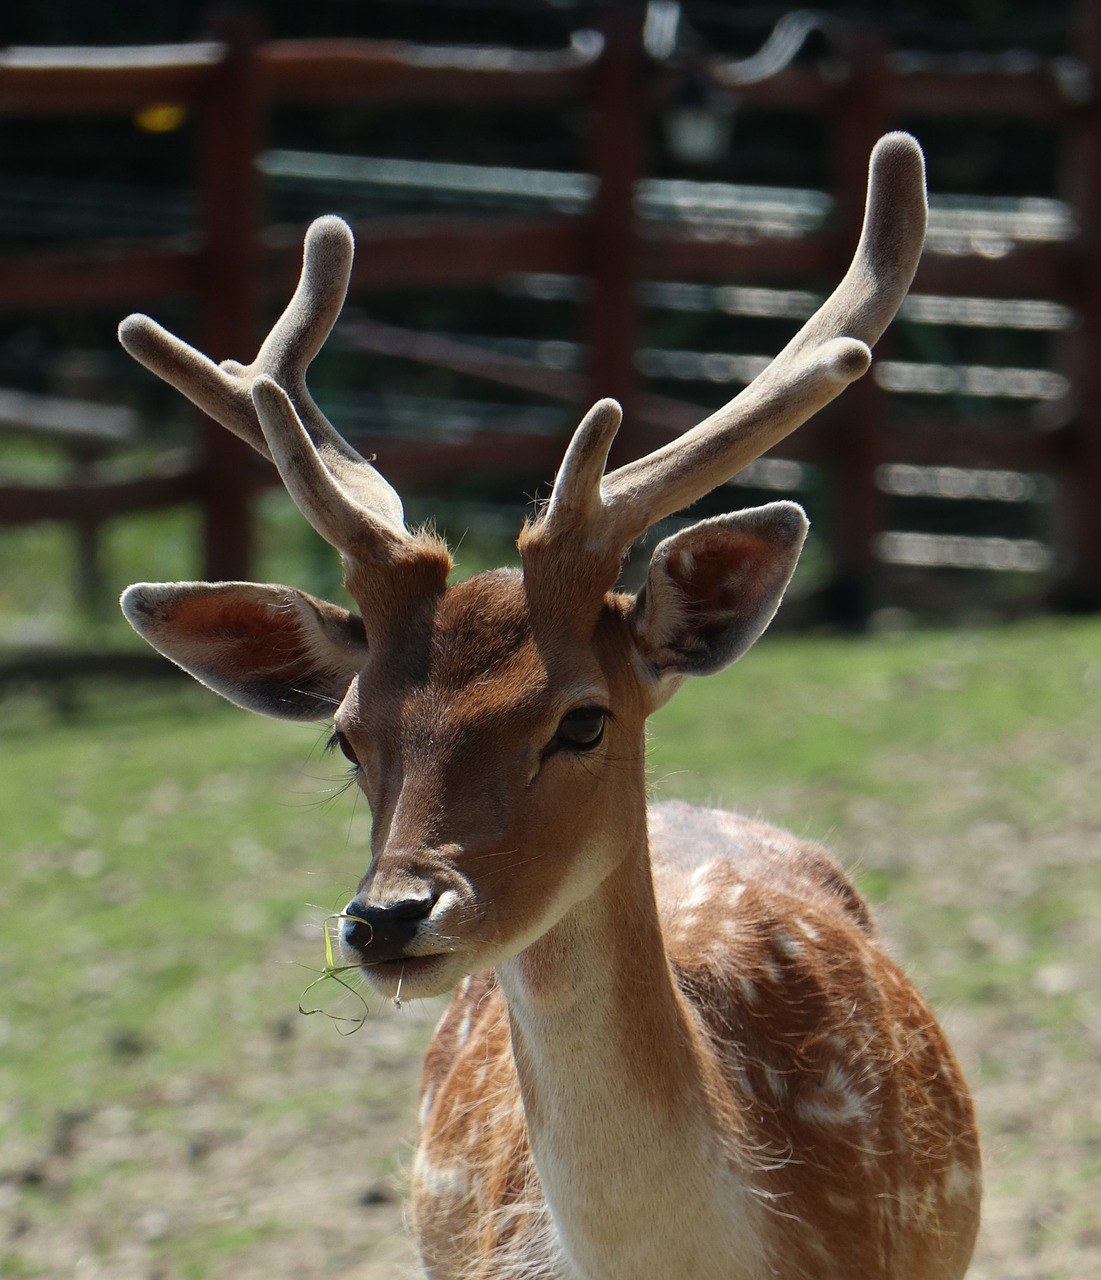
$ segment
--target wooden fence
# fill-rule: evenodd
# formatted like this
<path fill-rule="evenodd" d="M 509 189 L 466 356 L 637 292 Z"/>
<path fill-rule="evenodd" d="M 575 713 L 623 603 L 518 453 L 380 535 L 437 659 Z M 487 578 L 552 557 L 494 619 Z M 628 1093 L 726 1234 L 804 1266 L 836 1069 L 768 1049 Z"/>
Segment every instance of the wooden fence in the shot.
<path fill-rule="evenodd" d="M 738 64 L 709 57 L 694 72 L 738 94 L 740 104 L 814 114 L 829 121 L 835 216 L 827 227 L 784 242 L 696 237 L 681 224 L 640 220 L 634 195 L 643 173 L 645 128 L 654 106 L 673 92 L 678 71 L 646 61 L 635 5 L 611 9 L 600 41 L 549 54 L 499 51 L 492 57 L 357 40 L 258 41 L 247 21 L 236 20 L 199 45 L 91 51 L 15 49 L 0 53 L 0 113 L 25 116 L 129 113 L 157 101 L 184 104 L 199 118 L 201 233 L 195 244 L 147 244 L 122 249 L 34 251 L 0 256 L 0 309 L 155 306 L 159 299 L 187 297 L 198 302 L 198 345 L 216 357 L 245 357 L 255 349 L 265 290 L 284 296 L 297 271 L 301 229 L 261 225 L 258 165 L 268 114 L 276 104 L 587 103 L 589 165 L 597 191 L 584 213 L 498 217 L 409 216 L 360 222 L 352 293 L 405 286 L 482 287 L 513 271 L 587 277 L 588 376 L 541 376 L 533 367 L 390 334 L 380 328 L 359 335 L 365 345 L 466 368 L 563 398 L 615 394 L 627 409 L 618 460 L 652 447 L 703 416 L 701 409 L 644 393 L 636 367 L 640 281 L 740 281 L 781 285 L 840 275 L 860 227 L 868 152 L 883 130 L 930 117 L 997 117 L 1048 122 L 1058 128 L 1077 231 L 1064 243 L 1016 244 L 998 257 L 927 250 L 914 287 L 919 293 L 958 297 L 1058 300 L 1078 317 L 1063 346 L 1071 393 L 1056 425 L 1026 430 L 968 426 L 941 412 L 899 431 L 887 416 L 884 391 L 869 377 L 846 393 L 844 421 L 828 414 L 783 445 L 785 457 L 814 460 L 828 469 L 835 493 L 833 611 L 854 617 L 865 607 L 884 515 L 875 471 L 882 462 L 1046 472 L 1058 486 L 1052 602 L 1071 609 L 1101 609 L 1101 122 L 1097 91 L 1101 68 L 1101 3 L 1085 5 L 1075 59 L 1055 64 L 894 57 L 873 32 L 854 31 L 831 64 L 787 66 L 764 80 L 745 80 Z M 247 449 L 222 429 L 206 424 L 197 465 L 156 479 L 26 490 L 0 485 L 0 526 L 44 518 L 91 524 L 134 511 L 197 502 L 204 512 L 205 573 L 212 578 L 246 577 L 251 564 L 250 496 L 268 477 Z M 395 445 L 379 462 L 397 485 L 492 457 L 516 456 L 517 440 L 485 436 L 426 452 Z M 561 442 L 544 441 L 548 473 L 560 458 Z"/>

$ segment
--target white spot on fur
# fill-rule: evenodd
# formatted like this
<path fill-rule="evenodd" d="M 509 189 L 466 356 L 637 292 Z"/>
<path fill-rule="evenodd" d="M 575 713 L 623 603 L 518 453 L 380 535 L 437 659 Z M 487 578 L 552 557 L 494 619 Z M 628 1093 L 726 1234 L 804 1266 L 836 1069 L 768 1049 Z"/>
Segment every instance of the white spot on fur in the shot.
<path fill-rule="evenodd" d="M 852 1082 L 840 1065 L 833 1064 L 827 1069 L 820 1087 L 810 1094 L 801 1098 L 798 1103 L 798 1110 L 804 1119 L 823 1124 L 847 1124 L 867 1118 L 867 1104 L 865 1098 L 857 1091 Z"/>
<path fill-rule="evenodd" d="M 417 1173 L 426 1191 L 433 1195 L 460 1198 L 465 1198 L 471 1191 L 469 1171 L 466 1165 L 434 1165 L 425 1160 L 421 1162 Z"/>
<path fill-rule="evenodd" d="M 942 1183 L 942 1193 L 947 1200 L 954 1201 L 969 1200 L 975 1193 L 978 1181 L 978 1174 L 976 1169 L 962 1164 L 955 1164 L 950 1167 L 944 1176 Z"/>
<path fill-rule="evenodd" d="M 472 1010 L 468 1007 L 464 1012 L 457 1033 L 457 1044 L 460 1048 L 465 1045 L 470 1035 L 472 1020 Z"/>
<path fill-rule="evenodd" d="M 712 859 L 695 868 L 692 872 L 689 879 L 689 885 L 692 889 L 711 882 L 716 872 L 717 861 Z"/>
<path fill-rule="evenodd" d="M 707 885 L 701 885 L 694 888 L 683 901 L 682 906 L 686 912 L 696 911 L 710 902 L 712 897 L 712 888 Z"/>
<path fill-rule="evenodd" d="M 426 1124 L 428 1116 L 430 1112 L 435 1093 L 435 1086 L 429 1086 L 425 1091 L 424 1095 L 421 1102 L 418 1115 L 418 1124 L 422 1127 Z"/>
<path fill-rule="evenodd" d="M 677 922 L 680 932 L 685 935 L 693 933 L 699 925 L 700 921 L 700 916 L 698 912 L 690 910 L 682 915 Z"/>
<path fill-rule="evenodd" d="M 724 917 L 719 920 L 716 925 L 716 930 L 732 942 L 738 938 L 740 933 L 738 922 L 729 918 Z"/>
<path fill-rule="evenodd" d="M 804 919 L 797 917 L 794 922 L 796 926 L 799 930 L 809 941 L 814 942 L 818 941 L 820 936 L 818 931 Z"/>
<path fill-rule="evenodd" d="M 772 944 L 776 952 L 788 959 L 794 960 L 802 953 L 802 945 L 783 929 L 776 929 L 772 936 Z"/>
<path fill-rule="evenodd" d="M 687 912 L 697 910 L 711 901 L 714 895 L 714 889 L 713 880 L 716 868 L 716 862 L 710 861 L 696 868 L 692 873 L 688 882 L 688 894 L 682 903 L 682 908 Z"/>

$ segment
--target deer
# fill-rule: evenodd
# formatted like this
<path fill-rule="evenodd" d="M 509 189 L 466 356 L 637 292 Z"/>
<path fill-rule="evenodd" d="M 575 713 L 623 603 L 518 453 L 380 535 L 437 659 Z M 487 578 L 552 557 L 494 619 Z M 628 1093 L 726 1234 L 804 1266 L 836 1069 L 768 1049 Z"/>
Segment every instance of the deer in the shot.
<path fill-rule="evenodd" d="M 299 287 L 251 364 L 215 363 L 143 315 L 124 320 L 119 338 L 136 359 L 271 461 L 307 522 L 339 552 L 353 611 L 285 585 L 195 582 L 133 585 L 121 597 L 124 616 L 154 648 L 233 704 L 273 717 L 332 722 L 331 746 L 346 755 L 372 811 L 371 861 L 338 923 L 341 954 L 378 998 L 451 996 L 425 1057 L 408 1217 L 429 1280 L 633 1280 L 656 1275 L 708 1280 L 952 1280 L 968 1270 L 980 1216 L 981 1156 L 970 1092 L 935 1015 L 888 953 L 857 889 L 824 848 L 751 818 L 676 802 L 647 805 L 645 720 L 687 680 L 720 670 L 743 655 L 773 619 L 801 551 L 809 521 L 790 500 L 704 519 L 658 542 L 638 593 L 617 589 L 624 555 L 650 528 L 735 475 L 859 379 L 911 284 L 925 239 L 924 155 L 910 135 L 885 135 L 872 150 L 864 224 L 851 265 L 836 289 L 757 379 L 700 424 L 641 458 L 607 470 L 622 412 L 614 400 L 598 401 L 574 432 L 548 498 L 519 533 L 520 564 L 449 584 L 452 557 L 435 532 L 407 527 L 399 494 L 331 425 L 307 390 L 305 374 L 342 311 L 352 261 L 353 234 L 338 217 L 322 217 L 307 230 Z"/>

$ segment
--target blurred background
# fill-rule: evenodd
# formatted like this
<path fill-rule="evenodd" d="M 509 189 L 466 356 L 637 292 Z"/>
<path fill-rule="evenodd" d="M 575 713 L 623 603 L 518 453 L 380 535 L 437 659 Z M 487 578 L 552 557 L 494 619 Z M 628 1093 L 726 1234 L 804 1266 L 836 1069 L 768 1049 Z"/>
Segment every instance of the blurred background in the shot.
<path fill-rule="evenodd" d="M 618 461 L 658 446 L 730 398 L 764 366 L 844 272 L 859 230 L 870 147 L 885 130 L 909 128 L 927 151 L 930 237 L 914 287 L 867 377 L 810 425 L 680 519 L 792 495 L 809 509 L 813 535 L 777 624 L 741 668 L 687 689 L 655 720 L 653 792 L 743 808 L 830 843 L 876 904 L 892 946 L 938 1005 L 977 1093 L 989 1162 L 987 1221 L 974 1274 L 988 1279 L 1092 1276 L 1101 1264 L 1101 1104 L 1088 1088 L 1101 1058 L 1101 698 L 1101 110 L 1101 4 L 994 0 L 819 7 L 565 0 L 335 0 L 214 9 L 188 4 L 81 6 L 59 2 L 6 12 L 0 62 L 0 853 L 5 873 L 0 1030 L 0 1276 L 162 1277 L 416 1275 L 399 1211 L 421 1053 L 439 1009 L 376 1010 L 351 1038 L 296 1013 L 298 994 L 323 966 L 321 925 L 363 873 L 370 821 L 315 729 L 251 719 L 189 684 L 128 632 L 113 601 L 129 581 L 203 577 L 273 579 L 339 598 L 338 559 L 299 518 L 265 463 L 123 355 L 114 336 L 120 318 L 141 309 L 216 358 L 249 358 L 294 286 L 305 225 L 331 211 L 354 224 L 358 252 L 345 316 L 313 367 L 310 387 L 334 422 L 401 489 L 411 521 L 432 519 L 456 549 L 460 574 L 516 559 L 511 542 L 591 399 L 615 394 L 626 408 Z M 321 992 L 324 1013 L 357 1017 L 354 999 Z M 646 545 L 624 570 L 628 584 L 646 567 Z"/>

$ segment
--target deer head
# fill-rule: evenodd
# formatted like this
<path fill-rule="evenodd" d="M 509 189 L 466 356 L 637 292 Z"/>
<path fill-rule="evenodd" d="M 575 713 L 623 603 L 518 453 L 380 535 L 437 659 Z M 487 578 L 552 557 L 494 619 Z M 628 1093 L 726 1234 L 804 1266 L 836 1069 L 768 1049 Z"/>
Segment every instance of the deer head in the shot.
<path fill-rule="evenodd" d="M 610 399 L 595 404 L 573 435 L 547 504 L 519 535 L 522 571 L 497 570 L 448 587 L 450 556 L 434 535 L 407 529 L 399 496 L 334 430 L 308 394 L 304 376 L 343 305 L 352 256 L 352 234 L 338 218 L 321 218 L 307 233 L 299 289 L 250 365 L 215 364 L 141 315 L 124 321 L 119 338 L 131 354 L 273 462 L 302 514 L 340 553 L 356 613 L 286 586 L 227 583 L 138 584 L 123 594 L 122 609 L 133 626 L 160 652 L 237 705 L 280 718 L 334 720 L 333 742 L 353 763 L 373 814 L 372 860 L 342 927 L 344 947 L 379 992 L 425 995 L 447 991 L 460 976 L 495 965 L 543 934 L 605 878 L 629 848 L 645 847 L 644 721 L 687 677 L 713 672 L 743 655 L 770 622 L 793 571 L 808 527 L 802 509 L 787 501 L 702 521 L 658 544 L 637 597 L 614 591 L 624 552 L 645 530 L 727 480 L 824 406 L 870 366 L 870 351 L 906 294 L 924 242 L 925 210 L 923 157 L 912 137 L 893 133 L 872 154 L 865 224 L 852 264 L 838 288 L 761 375 L 707 420 L 658 450 L 607 474 L 604 470 L 621 411 Z"/>

